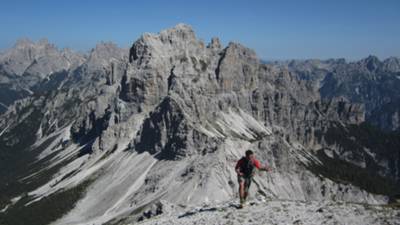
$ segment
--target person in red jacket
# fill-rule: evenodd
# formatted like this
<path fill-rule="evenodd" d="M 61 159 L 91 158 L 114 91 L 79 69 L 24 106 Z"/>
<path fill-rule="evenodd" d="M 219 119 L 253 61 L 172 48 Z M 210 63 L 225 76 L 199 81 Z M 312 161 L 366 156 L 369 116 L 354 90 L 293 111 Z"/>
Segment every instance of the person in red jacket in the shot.
<path fill-rule="evenodd" d="M 262 166 L 260 162 L 255 157 L 253 151 L 249 150 L 247 150 L 245 154 L 246 156 L 241 158 L 237 163 L 235 167 L 236 172 L 238 176 L 239 189 L 240 203 L 240 209 L 244 206 L 248 193 L 250 186 L 253 175 L 254 177 L 255 172 L 255 168 L 256 168 L 263 171 L 271 171 L 271 169 L 270 168 L 266 166 Z"/>

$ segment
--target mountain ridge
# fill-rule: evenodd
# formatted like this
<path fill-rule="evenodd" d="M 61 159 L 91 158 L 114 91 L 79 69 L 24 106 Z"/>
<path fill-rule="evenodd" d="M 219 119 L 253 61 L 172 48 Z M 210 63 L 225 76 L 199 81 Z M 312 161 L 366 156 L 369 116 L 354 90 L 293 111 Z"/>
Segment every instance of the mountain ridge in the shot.
<path fill-rule="evenodd" d="M 8 172 L 7 183 L 0 188 L 9 194 L 0 197 L 2 211 L 6 216 L 15 213 L 28 213 L 32 210 L 50 210 L 49 216 L 35 223 L 70 224 L 104 224 L 126 219 L 125 223 L 135 222 L 135 218 L 129 218 L 130 213 L 137 215 L 156 205 L 188 205 L 215 204 L 235 199 L 237 194 L 236 176 L 233 168 L 236 161 L 249 148 L 253 149 L 260 160 L 267 162 L 276 172 L 257 176 L 251 190 L 254 199 L 262 196 L 276 199 L 349 201 L 370 204 L 386 203 L 393 192 L 393 184 L 399 181 L 399 154 L 396 141 L 384 152 L 380 143 L 368 143 L 369 134 L 363 126 L 366 113 L 363 105 L 343 97 L 322 98 L 318 88 L 318 79 L 308 82 L 304 77 L 278 65 L 267 65 L 260 62 L 254 51 L 236 43 L 230 43 L 224 48 L 215 37 L 208 45 L 197 39 L 191 26 L 180 24 L 157 34 L 145 34 L 133 43 L 129 51 L 107 43 L 99 45 L 82 64 L 70 70 L 54 85 L 49 85 L 48 89 L 17 101 L 2 115 L 0 143 L 3 162 L 17 160 L 27 167 L 14 173 L 15 165 L 4 165 L 0 170 Z M 55 211 L 45 199 L 67 199 L 71 200 L 58 200 L 53 203 L 63 205 L 63 210 Z M 355 171 L 348 176 L 335 176 L 336 172 L 348 168 L 349 163 Z M 8 216 L 4 221 L 22 225 L 25 219 Z M 357 171 L 383 179 L 384 183 L 377 183 Z M 28 127 L 34 132 L 23 137 L 19 132 Z M 383 135 L 382 140 L 396 140 L 397 136 L 389 137 Z M 350 137 L 339 135 L 348 132 Z M 24 151 L 31 153 L 23 158 Z M 20 187 L 14 191 L 12 187 Z"/>

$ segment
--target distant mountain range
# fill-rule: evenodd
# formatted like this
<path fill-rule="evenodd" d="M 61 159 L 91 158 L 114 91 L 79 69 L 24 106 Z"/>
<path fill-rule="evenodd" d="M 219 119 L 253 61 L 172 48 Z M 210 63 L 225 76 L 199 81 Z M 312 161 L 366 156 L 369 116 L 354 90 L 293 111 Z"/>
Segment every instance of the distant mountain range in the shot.
<path fill-rule="evenodd" d="M 191 26 L 180 24 L 156 34 L 145 33 L 128 49 L 122 49 L 111 43 L 100 43 L 86 55 L 66 49 L 60 50 L 45 40 L 34 43 L 28 40 L 22 40 L 0 55 L 0 224 L 129 224 L 144 220 L 148 224 L 163 221 L 178 223 L 181 215 L 196 215 L 211 208 L 215 211 L 208 216 L 226 218 L 235 225 L 237 218 L 228 218 L 229 205 L 237 198 L 237 179 L 233 166 L 247 149 L 252 149 L 263 163 L 267 162 L 273 169 L 273 173 L 257 175 L 251 188 L 252 201 L 269 211 L 268 199 L 288 210 L 294 210 L 307 205 L 318 207 L 323 201 L 331 204 L 316 210 L 326 217 L 314 223 L 372 223 L 395 222 L 397 210 L 385 205 L 395 200 L 400 192 L 400 63 L 398 58 L 389 58 L 382 61 L 373 56 L 349 63 L 342 59 L 322 60 L 297 60 L 267 63 L 260 61 L 254 51 L 238 43 L 230 43 L 223 47 L 216 37 L 208 43 L 198 40 Z M 350 212 L 350 217 L 330 217 L 326 209 Z M 357 204 L 385 204 L 381 206 L 357 208 Z M 286 223 L 293 223 L 288 216 L 281 218 Z M 360 215 L 369 215 L 364 222 Z M 352 212 L 354 206 L 360 213 Z"/>

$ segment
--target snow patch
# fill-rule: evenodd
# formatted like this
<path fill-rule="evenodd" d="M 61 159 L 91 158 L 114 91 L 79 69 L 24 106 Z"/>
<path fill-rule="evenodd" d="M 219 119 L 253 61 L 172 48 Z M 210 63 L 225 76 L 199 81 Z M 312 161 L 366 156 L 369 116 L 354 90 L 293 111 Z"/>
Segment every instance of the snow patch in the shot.
<path fill-rule="evenodd" d="M 324 151 L 325 155 L 329 157 L 330 158 L 334 158 L 334 155 L 332 150 L 328 149 L 324 149 Z"/>
<path fill-rule="evenodd" d="M 1 208 L 0 213 L 2 213 L 6 212 L 9 207 L 9 205 L 7 205 L 2 209 Z"/>
<path fill-rule="evenodd" d="M 35 94 L 34 93 L 34 92 L 27 88 L 21 88 L 26 91 L 31 95 Z"/>
<path fill-rule="evenodd" d="M 0 132 L 0 136 L 2 136 L 8 128 L 9 128 L 10 124 L 5 127 L 7 128 L 5 128 Z"/>
<path fill-rule="evenodd" d="M 368 148 L 364 147 L 364 151 L 373 158 L 375 159 L 376 157 L 376 153 L 374 153 Z"/>
<path fill-rule="evenodd" d="M 1 213 L 5 212 L 8 208 L 16 203 L 23 197 L 20 196 L 16 196 L 18 197 L 15 197 L 11 199 L 11 203 L 7 205 L 2 209 L 0 210 L 0 214 Z"/>
<path fill-rule="evenodd" d="M 8 106 L 1 102 L 0 101 L 0 106 L 5 107 L 3 108 L 8 109 Z"/>

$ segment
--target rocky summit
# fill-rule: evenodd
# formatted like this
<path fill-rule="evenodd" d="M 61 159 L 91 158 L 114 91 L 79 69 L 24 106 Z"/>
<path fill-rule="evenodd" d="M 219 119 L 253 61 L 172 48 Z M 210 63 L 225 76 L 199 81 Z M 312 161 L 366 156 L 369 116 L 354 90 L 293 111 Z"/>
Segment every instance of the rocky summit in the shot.
<path fill-rule="evenodd" d="M 399 89 L 400 81 L 399 58 L 390 58 L 382 62 L 373 55 L 355 63 L 339 59 L 295 61 L 263 63 L 254 51 L 238 43 L 230 42 L 225 46 L 215 37 L 208 44 L 197 38 L 191 26 L 179 24 L 156 34 L 145 33 L 128 49 L 122 49 L 111 43 L 100 43 L 86 55 L 67 50 L 59 50 L 45 40 L 34 43 L 23 39 L 0 57 L 0 79 L 2 85 L 0 134 L 0 224 L 57 224 L 62 225 L 85 224 L 220 224 L 350 224 L 399 224 L 400 212 L 394 203 L 398 197 L 400 178 Z M 263 164 L 268 164 L 272 169 L 270 173 L 258 172 L 251 187 L 250 206 L 258 210 L 242 210 L 240 219 L 235 216 L 238 187 L 234 166 L 247 149 L 252 149 Z"/>

